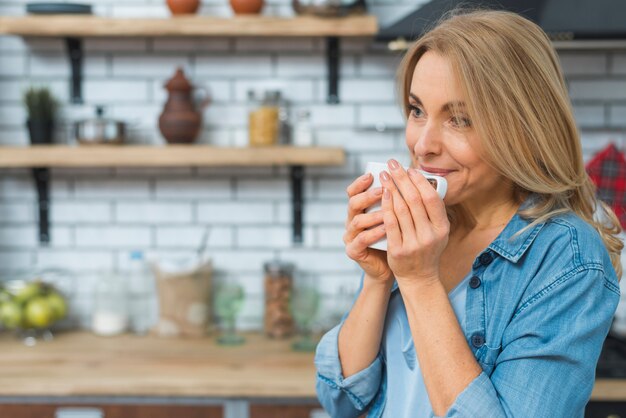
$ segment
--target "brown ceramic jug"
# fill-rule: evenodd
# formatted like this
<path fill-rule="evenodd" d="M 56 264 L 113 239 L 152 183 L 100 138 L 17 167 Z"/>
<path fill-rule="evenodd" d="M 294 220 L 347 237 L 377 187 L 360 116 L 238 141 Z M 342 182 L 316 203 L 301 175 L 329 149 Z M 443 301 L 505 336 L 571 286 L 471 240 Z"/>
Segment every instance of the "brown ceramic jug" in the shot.
<path fill-rule="evenodd" d="M 196 13 L 200 4 L 200 0 L 167 0 L 167 4 L 170 10 L 173 15 L 188 14 L 192 14 Z"/>
<path fill-rule="evenodd" d="M 178 68 L 175 74 L 165 85 L 169 95 L 163 111 L 159 118 L 159 128 L 168 143 L 191 143 L 195 141 L 202 124 L 202 111 L 209 103 L 208 93 L 205 88 L 205 99 L 198 105 L 194 102 L 192 93 L 194 88 L 184 74 L 182 68 Z"/>
<path fill-rule="evenodd" d="M 260 13 L 262 8 L 264 4 L 264 0 L 230 0 L 230 4 L 235 14 L 256 14 Z"/>

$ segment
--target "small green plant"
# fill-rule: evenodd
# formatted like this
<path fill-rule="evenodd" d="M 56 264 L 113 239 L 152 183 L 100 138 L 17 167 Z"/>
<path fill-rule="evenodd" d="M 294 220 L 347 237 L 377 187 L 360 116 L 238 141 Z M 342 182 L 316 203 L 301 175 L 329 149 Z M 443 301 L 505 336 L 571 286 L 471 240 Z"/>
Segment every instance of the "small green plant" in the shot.
<path fill-rule="evenodd" d="M 31 121 L 52 121 L 55 117 L 58 104 L 48 88 L 44 87 L 39 88 L 35 87 L 29 87 L 24 94 L 24 103 L 26 106 L 28 113 L 28 119 Z"/>

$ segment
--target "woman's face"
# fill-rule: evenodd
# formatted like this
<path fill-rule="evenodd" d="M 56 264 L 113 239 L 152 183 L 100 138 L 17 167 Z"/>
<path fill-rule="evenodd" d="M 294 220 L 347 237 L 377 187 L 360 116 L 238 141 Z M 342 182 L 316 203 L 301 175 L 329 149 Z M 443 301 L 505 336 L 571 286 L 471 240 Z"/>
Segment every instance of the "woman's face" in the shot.
<path fill-rule="evenodd" d="M 495 188 L 503 188 L 503 183 L 499 175 L 480 158 L 480 143 L 464 104 L 466 100 L 453 73 L 452 68 L 447 59 L 433 52 L 427 52 L 419 59 L 413 74 L 409 96 L 410 113 L 406 127 L 406 140 L 412 159 L 412 165 L 419 169 L 444 176 L 448 183 L 448 190 L 444 200 L 447 206 L 469 201 L 484 202 L 494 197 Z"/>

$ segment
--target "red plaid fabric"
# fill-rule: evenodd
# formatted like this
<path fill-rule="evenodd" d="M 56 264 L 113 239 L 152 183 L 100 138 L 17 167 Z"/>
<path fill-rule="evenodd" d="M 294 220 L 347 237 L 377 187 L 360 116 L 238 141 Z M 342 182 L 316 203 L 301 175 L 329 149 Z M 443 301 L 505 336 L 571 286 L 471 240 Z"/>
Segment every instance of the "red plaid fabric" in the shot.
<path fill-rule="evenodd" d="M 616 148 L 614 144 L 610 144 L 603 150 L 594 156 L 592 160 L 586 165 L 586 170 L 597 187 L 597 198 L 610 205 L 618 217 L 623 228 L 626 228 L 626 161 L 623 154 Z"/>

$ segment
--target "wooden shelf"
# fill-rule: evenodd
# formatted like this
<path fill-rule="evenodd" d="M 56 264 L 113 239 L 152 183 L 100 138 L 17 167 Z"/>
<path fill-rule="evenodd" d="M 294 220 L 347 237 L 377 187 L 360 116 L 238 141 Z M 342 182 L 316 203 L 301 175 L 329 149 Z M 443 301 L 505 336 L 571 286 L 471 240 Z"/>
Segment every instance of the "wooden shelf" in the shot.
<path fill-rule="evenodd" d="M 82 92 L 82 64 L 83 58 L 82 37 L 190 37 L 316 37 L 327 38 L 328 88 L 328 102 L 332 104 L 339 103 L 338 88 L 340 52 L 339 39 L 345 37 L 368 37 L 378 34 L 378 25 L 376 17 L 368 15 L 337 18 L 323 18 L 307 16 L 288 17 L 250 16 L 237 16 L 230 18 L 222 18 L 207 16 L 191 16 L 164 18 L 114 18 L 89 15 L 30 15 L 19 17 L 0 17 L 0 35 L 59 37 L 65 38 L 72 71 L 70 90 L 70 100 L 74 103 L 83 103 Z"/>
<path fill-rule="evenodd" d="M 284 146 L 251 148 L 220 147 L 197 145 L 133 146 L 37 146 L 27 147 L 0 147 L 0 168 L 59 167 L 174 167 L 241 166 L 267 166 L 278 165 L 301 166 L 317 165 L 317 166 L 340 165 L 345 164 L 345 152 L 342 148 L 300 147 L 288 147 Z"/>
<path fill-rule="evenodd" d="M 163 18 L 112 18 L 89 15 L 48 15 L 44 16 L 0 17 L 0 34 L 27 36 L 80 37 L 184 36 L 245 37 L 297 36 L 302 37 L 354 37 L 373 36 L 379 31 L 376 16 L 354 16 L 342 18 L 295 17 L 289 18 L 258 16 L 238 16 L 231 18 L 221 18 L 206 16 L 198 16 Z"/>

